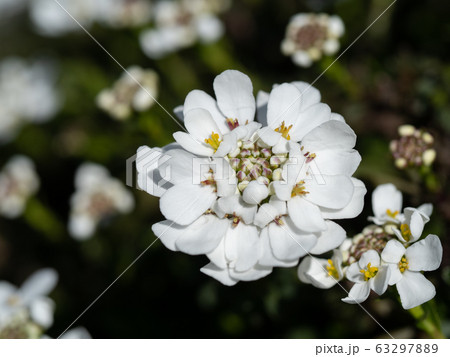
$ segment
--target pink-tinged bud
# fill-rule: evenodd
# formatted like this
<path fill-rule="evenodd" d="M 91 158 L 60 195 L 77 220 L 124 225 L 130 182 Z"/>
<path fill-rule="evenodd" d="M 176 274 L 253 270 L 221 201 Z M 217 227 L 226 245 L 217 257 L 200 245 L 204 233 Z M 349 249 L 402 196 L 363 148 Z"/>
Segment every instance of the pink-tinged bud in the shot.
<path fill-rule="evenodd" d="M 241 160 L 238 158 L 233 158 L 235 159 L 230 159 L 230 166 L 235 170 L 239 168 L 240 162 Z"/>
<path fill-rule="evenodd" d="M 240 183 L 241 181 L 245 180 L 247 175 L 246 176 L 245 172 L 241 171 L 238 171 L 236 175 L 237 178 Z"/>
<path fill-rule="evenodd" d="M 252 154 L 254 157 L 258 157 L 260 155 L 260 151 L 258 150 L 254 150 L 253 149 Z"/>
<path fill-rule="evenodd" d="M 255 167 L 251 169 L 249 175 L 252 179 L 258 179 L 256 178 L 260 177 L 261 171 L 259 170 Z"/>
<path fill-rule="evenodd" d="M 269 158 L 272 154 L 271 150 L 267 148 L 264 148 L 260 150 L 261 154 L 266 158 Z"/>
<path fill-rule="evenodd" d="M 270 158 L 270 165 L 280 165 L 282 161 L 280 157 L 274 156 Z"/>
<path fill-rule="evenodd" d="M 242 149 L 240 153 L 241 157 L 247 157 L 251 155 L 251 154 L 250 150 L 246 149 Z"/>
<path fill-rule="evenodd" d="M 268 168 L 266 168 L 264 167 L 262 171 L 262 176 L 264 176 L 270 178 L 272 177 L 272 170 Z"/>
<path fill-rule="evenodd" d="M 241 160 L 241 167 L 239 167 L 243 170 L 247 170 L 246 171 L 250 170 L 253 166 L 253 164 L 249 158 L 244 158 L 242 159 Z"/>

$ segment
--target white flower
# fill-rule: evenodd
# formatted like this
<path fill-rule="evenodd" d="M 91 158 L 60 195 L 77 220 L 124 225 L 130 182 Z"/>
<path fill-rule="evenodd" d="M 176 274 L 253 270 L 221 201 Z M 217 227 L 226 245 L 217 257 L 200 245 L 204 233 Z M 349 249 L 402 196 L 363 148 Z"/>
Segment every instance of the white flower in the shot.
<path fill-rule="evenodd" d="M 298 268 L 298 278 L 304 283 L 311 284 L 318 288 L 327 289 L 332 287 L 344 278 L 343 259 L 342 250 L 334 249 L 332 259 L 319 259 L 308 256 L 303 259 Z"/>
<path fill-rule="evenodd" d="M 347 279 L 355 283 L 349 292 L 348 297 L 342 299 L 342 301 L 352 304 L 361 303 L 367 299 L 371 289 L 379 295 L 382 295 L 387 289 L 391 271 L 387 266 L 382 266 L 379 254 L 374 250 L 369 250 L 362 255 L 359 261 L 352 264 L 347 268 L 346 275 Z"/>
<path fill-rule="evenodd" d="M 404 243 L 412 243 L 416 241 L 421 237 L 425 224 L 429 221 L 429 217 L 422 211 L 418 209 L 412 208 L 405 208 L 400 225 L 400 229 L 394 228 L 393 227 L 393 231 L 398 239 Z"/>
<path fill-rule="evenodd" d="M 27 200 L 38 191 L 40 184 L 33 162 L 29 158 L 22 156 L 16 156 L 11 158 L 0 173 L 0 214 L 8 218 L 16 218 L 22 214 L 26 206 Z"/>
<path fill-rule="evenodd" d="M 117 120 L 126 120 L 131 116 L 134 110 L 140 112 L 145 111 L 153 106 L 158 95 L 158 77 L 157 73 L 149 69 L 145 70 L 136 66 L 128 68 L 128 73 L 124 73 L 111 89 L 105 89 L 101 91 L 97 97 L 97 105 Z"/>
<path fill-rule="evenodd" d="M 439 239 L 436 235 L 429 235 L 424 239 L 415 243 L 407 248 L 397 240 L 389 240 L 381 255 L 382 259 L 388 266 L 391 272 L 390 277 L 389 284 L 396 286 L 404 309 L 410 309 L 431 300 L 436 294 L 434 285 L 422 275 L 421 271 L 432 271 L 438 269 L 441 263 L 443 251 L 441 243 Z"/>
<path fill-rule="evenodd" d="M 210 1 L 200 0 L 196 0 L 170 1 L 164 0 L 156 3 L 153 12 L 155 27 L 142 32 L 140 36 L 140 41 L 141 47 L 146 55 L 154 59 L 158 59 L 163 57 L 168 54 L 193 45 L 197 41 L 208 43 L 217 41 L 224 34 L 224 27 L 221 21 L 217 18 L 216 14 L 225 11 L 229 5 L 229 0 L 214 0 Z"/>
<path fill-rule="evenodd" d="M 134 208 L 134 199 L 132 195 L 119 180 L 112 178 L 106 168 L 96 164 L 88 163 L 81 165 L 75 176 L 75 186 L 76 190 L 71 199 L 71 209 L 69 225 L 69 231 L 72 236 L 77 239 L 84 240 L 90 238 L 94 233 L 97 225 L 103 220 L 118 213 L 123 214 L 129 213 Z"/>
<path fill-rule="evenodd" d="M 151 20 L 152 10 L 152 2 L 147 0 L 95 0 L 96 8 L 96 12 L 95 19 L 99 22 L 107 26 L 114 28 L 128 28 L 141 26 L 146 24 Z"/>
<path fill-rule="evenodd" d="M 382 225 L 388 222 L 397 223 L 401 220 L 401 215 L 403 199 L 402 193 L 392 184 L 384 184 L 376 187 L 372 194 L 372 207 L 375 217 L 369 217 L 369 219 L 378 225 Z"/>
<path fill-rule="evenodd" d="M 323 54 L 330 55 L 335 54 L 339 49 L 340 45 L 338 39 L 345 33 L 344 25 L 340 17 L 336 15 L 331 16 L 324 14 L 301 13 L 293 16 L 288 24 L 285 38 L 281 45 L 281 50 L 284 55 L 290 56 L 295 64 L 302 67 L 309 67 L 315 61 L 319 60 Z"/>
<path fill-rule="evenodd" d="M 360 162 L 360 156 L 353 148 L 357 137 L 341 117 L 336 120 L 327 106 L 320 103 L 320 95 L 316 89 L 310 90 L 314 98 L 302 95 L 297 85 L 286 85 L 295 90 L 296 96 L 283 97 L 285 84 L 278 86 L 268 95 L 260 94 L 257 107 L 253 94 L 252 84 L 248 77 L 238 71 L 225 71 L 214 81 L 215 99 L 202 91 L 193 91 L 188 94 L 183 107 L 177 107 L 175 111 L 185 123 L 188 133 L 179 132 L 174 135 L 177 143 L 161 149 L 139 148 L 137 155 L 138 185 L 151 194 L 160 197 L 160 208 L 167 221 L 153 225 L 153 231 L 169 249 L 182 251 L 188 254 L 206 254 L 212 262 L 201 271 L 230 286 L 240 280 L 254 280 L 269 274 L 273 267 L 288 267 L 297 264 L 299 259 L 308 254 L 322 254 L 338 247 L 346 237 L 345 231 L 330 219 L 350 218 L 360 214 L 366 190 L 363 183 L 351 177 Z M 276 123 L 277 116 L 287 110 L 293 127 L 261 127 L 261 124 Z M 302 105 L 290 113 L 289 108 L 297 99 Z M 323 112 L 307 109 L 314 106 L 328 109 Z M 261 123 L 255 122 L 255 114 Z M 288 134 L 293 129 L 293 138 Z"/>
<path fill-rule="evenodd" d="M 8 58 L 0 62 L 0 144 L 12 140 L 24 122 L 34 122 L 39 123 L 47 121 L 55 115 L 60 105 L 60 99 L 55 86 L 55 71 L 51 63 L 47 61 L 39 60 L 30 63 L 18 58 Z"/>
<path fill-rule="evenodd" d="M 26 309 L 34 322 L 45 329 L 51 326 L 53 322 L 54 302 L 46 296 L 55 288 L 58 278 L 58 273 L 52 269 L 42 269 L 34 273 L 18 288 L 8 282 L 0 281 L 0 326 L 6 325 L 17 314 Z"/>

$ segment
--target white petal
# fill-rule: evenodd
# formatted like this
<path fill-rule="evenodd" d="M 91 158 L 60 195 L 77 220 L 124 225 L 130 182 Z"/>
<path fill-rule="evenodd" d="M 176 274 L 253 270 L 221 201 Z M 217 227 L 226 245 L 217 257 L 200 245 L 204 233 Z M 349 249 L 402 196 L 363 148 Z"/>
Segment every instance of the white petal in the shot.
<path fill-rule="evenodd" d="M 305 195 L 305 200 L 309 201 L 319 206 L 331 209 L 341 209 L 348 205 L 353 197 L 354 187 L 352 180 L 348 176 L 340 175 L 317 175 L 313 174 L 311 178 L 305 181 L 306 185 L 306 189 L 309 193 Z"/>
<path fill-rule="evenodd" d="M 317 165 L 318 169 L 322 174 L 327 175 L 343 175 L 352 176 L 358 167 L 361 161 L 361 157 L 359 153 L 355 150 L 322 150 L 324 151 L 317 152 L 314 160 L 314 164 Z M 305 149 L 308 150 L 307 146 Z"/>
<path fill-rule="evenodd" d="M 434 298 L 436 291 L 434 285 L 428 280 L 419 272 L 414 272 L 406 271 L 403 273 L 403 277 L 396 285 L 400 298 L 402 305 L 404 309 L 410 309 L 420 305 Z"/>
<path fill-rule="evenodd" d="M 381 267 L 380 267 L 375 277 L 370 279 L 370 283 L 372 290 L 376 292 L 379 295 L 381 295 L 387 290 L 388 284 L 390 280 L 390 275 L 391 271 L 388 266 L 383 266 Z"/>
<path fill-rule="evenodd" d="M 373 267 L 379 267 L 380 265 L 380 257 L 377 251 L 373 250 L 369 250 L 362 254 L 360 259 L 358 262 L 360 269 L 367 269 L 368 264 L 370 263 L 372 268 Z"/>
<path fill-rule="evenodd" d="M 329 32 L 333 34 L 333 35 L 337 37 L 341 37 L 344 34 L 345 30 L 345 26 L 342 20 L 339 16 L 335 15 L 329 17 L 328 26 Z"/>
<path fill-rule="evenodd" d="M 239 217 L 243 219 L 246 224 L 251 224 L 256 213 L 257 207 L 256 205 L 250 205 L 243 201 L 242 197 L 239 195 L 232 195 L 234 196 L 225 197 L 218 199 L 218 206 L 221 211 L 227 214 L 235 214 Z"/>
<path fill-rule="evenodd" d="M 69 221 L 69 225 L 68 229 L 71 236 L 76 239 L 81 240 L 85 240 L 89 238 L 94 234 L 96 227 L 97 222 L 90 216 L 83 214 L 84 215 L 79 214 L 75 214 L 70 217 Z"/>
<path fill-rule="evenodd" d="M 260 234 L 261 246 L 261 252 L 262 250 L 261 256 L 258 262 L 258 264 L 262 266 L 273 267 L 292 267 L 298 264 L 298 259 L 290 260 L 281 260 L 275 257 L 273 253 L 272 248 L 270 244 L 270 240 L 268 230 L 268 226 L 262 230 Z"/>
<path fill-rule="evenodd" d="M 13 285 L 8 282 L 4 281 L 0 281 L 0 304 L 2 304 L 9 299 L 10 296 L 16 294 L 18 289 Z"/>
<path fill-rule="evenodd" d="M 291 134 L 291 139 L 294 141 L 299 141 L 303 139 L 306 135 L 314 129 L 318 127 L 322 124 L 330 120 L 331 110 L 329 106 L 323 103 L 319 103 L 310 107 L 300 114 L 295 125 Z"/>
<path fill-rule="evenodd" d="M 269 193 L 269 190 L 267 186 L 263 183 L 261 183 L 256 180 L 252 181 L 251 181 L 245 189 L 242 196 L 245 202 L 249 204 L 258 204 L 263 200 L 268 197 Z"/>
<path fill-rule="evenodd" d="M 403 274 L 400 271 L 398 265 L 398 263 L 394 264 L 387 264 L 387 265 L 390 270 L 390 274 L 389 285 L 391 285 L 391 286 L 396 284 L 403 278 Z"/>
<path fill-rule="evenodd" d="M 177 118 L 183 122 L 184 120 L 184 107 L 185 106 L 181 105 L 174 108 L 173 111 Z"/>
<path fill-rule="evenodd" d="M 277 198 L 283 201 L 289 201 L 291 198 L 293 188 L 295 184 L 291 184 L 284 181 L 274 181 L 273 183 L 273 187 L 275 191 Z"/>
<path fill-rule="evenodd" d="M 387 242 L 387 243 L 381 254 L 381 256 L 382 260 L 388 263 L 398 264 L 405 253 L 406 250 L 402 243 L 401 244 L 398 240 L 392 239 Z"/>
<path fill-rule="evenodd" d="M 48 329 L 53 323 L 53 317 L 55 306 L 54 302 L 48 298 L 42 297 L 35 300 L 31 303 L 30 308 L 30 316 L 32 320 L 45 329 Z"/>
<path fill-rule="evenodd" d="M 210 208 L 216 199 L 216 195 L 209 186 L 203 187 L 199 185 L 176 185 L 168 190 L 160 199 L 160 209 L 165 218 L 173 221 L 181 225 L 188 225 L 194 221 Z"/>
<path fill-rule="evenodd" d="M 411 233 L 412 236 L 410 242 L 411 243 L 419 239 L 422 234 L 424 227 L 424 221 L 419 211 L 414 209 L 415 210 L 409 210 L 405 209 L 405 218 L 408 222 L 409 220 L 409 226 Z"/>
<path fill-rule="evenodd" d="M 293 221 L 296 226 L 304 231 L 309 232 L 316 232 L 323 231 L 327 229 L 325 222 L 321 215 L 319 208 L 315 205 L 300 197 L 294 197 L 288 201 L 288 212 L 290 217 Z"/>
<path fill-rule="evenodd" d="M 319 255 L 332 250 L 340 246 L 346 237 L 346 233 L 344 229 L 339 225 L 334 222 L 330 221 L 326 221 L 327 230 L 322 232 L 318 238 L 317 243 L 310 251 L 311 254 Z"/>
<path fill-rule="evenodd" d="M 256 215 L 253 223 L 261 228 L 263 228 L 271 222 L 277 217 L 286 213 L 286 203 L 282 201 L 274 200 L 268 203 L 261 205 Z"/>
<path fill-rule="evenodd" d="M 338 40 L 334 39 L 327 39 L 323 44 L 323 50 L 326 55 L 332 55 L 336 53 L 339 49 L 340 48 L 340 44 Z"/>
<path fill-rule="evenodd" d="M 302 110 L 305 110 L 311 106 L 320 102 L 321 100 L 321 96 L 320 91 L 308 83 L 306 82 L 299 81 L 291 82 L 295 87 L 296 86 L 298 90 L 299 90 L 302 97 Z"/>
<path fill-rule="evenodd" d="M 330 275 L 326 269 L 328 263 L 326 259 L 319 259 L 313 258 L 308 256 L 303 259 L 298 268 L 298 274 L 299 278 L 302 282 L 309 283 L 318 288 L 324 289 L 328 289 L 336 285 L 337 281 Z"/>
<path fill-rule="evenodd" d="M 237 227 L 228 229 L 225 241 L 226 256 L 231 260 L 235 260 L 235 270 L 238 272 L 245 272 L 254 266 L 257 262 L 259 258 L 259 238 L 256 226 L 239 223 Z"/>
<path fill-rule="evenodd" d="M 239 272 L 235 270 L 230 270 L 230 275 L 232 278 L 244 281 L 254 281 L 262 278 L 267 276 L 268 275 L 272 272 L 272 268 L 271 267 L 267 267 L 261 266 L 256 265 L 255 267 L 244 272 Z"/>
<path fill-rule="evenodd" d="M 196 27 L 199 38 L 201 42 L 206 43 L 211 43 L 216 41 L 223 36 L 225 30 L 222 21 L 214 15 L 206 14 L 201 14 L 196 16 Z"/>
<path fill-rule="evenodd" d="M 228 272 L 228 269 L 222 269 L 218 267 L 212 263 L 210 263 L 200 269 L 201 272 L 217 280 L 222 283 L 222 284 L 227 286 L 231 286 L 235 285 L 238 281 L 238 280 L 231 278 Z"/>
<path fill-rule="evenodd" d="M 375 217 L 381 217 L 386 214 L 387 208 L 392 212 L 398 211 L 399 213 L 402 209 L 402 194 L 394 185 L 390 184 L 383 184 L 385 185 L 380 185 L 373 191 L 372 198 L 372 206 Z"/>
<path fill-rule="evenodd" d="M 199 141 L 194 139 L 190 134 L 183 132 L 174 132 L 173 136 L 177 143 L 183 147 L 187 151 L 197 155 L 204 156 L 212 156 L 214 153 L 214 149 Z"/>
<path fill-rule="evenodd" d="M 83 327 L 77 327 L 69 330 L 60 337 L 60 339 L 90 339 L 92 338 L 89 332 Z"/>
<path fill-rule="evenodd" d="M 358 263 L 359 262 L 355 262 L 350 265 L 346 271 L 346 275 L 347 279 L 353 282 L 358 283 L 362 283 L 364 282 L 364 278 L 362 273 L 360 271 L 361 269 Z"/>
<path fill-rule="evenodd" d="M 165 220 L 154 224 L 152 227 L 152 230 L 156 237 L 159 238 L 165 247 L 173 251 L 177 251 L 178 250 L 175 244 L 176 240 L 179 238 L 180 234 L 181 227 L 187 227 L 185 226 L 181 226 L 169 220 Z"/>
<path fill-rule="evenodd" d="M 301 67 L 309 67 L 311 66 L 313 62 L 311 58 L 307 52 L 303 51 L 296 51 L 291 57 L 293 62 L 297 65 Z"/>
<path fill-rule="evenodd" d="M 214 89 L 216 96 L 218 105 L 223 114 L 228 118 L 237 119 L 241 125 L 245 125 L 246 122 L 252 122 L 255 116 L 256 106 L 255 100 L 253 94 L 253 87 L 250 79 L 247 75 L 235 70 L 227 70 L 216 77 L 214 81 Z"/>
<path fill-rule="evenodd" d="M 302 105 L 302 97 L 300 91 L 293 85 L 287 83 L 283 83 L 272 90 L 269 98 L 267 116 L 268 126 L 273 130 L 279 127 L 283 121 L 288 128 L 292 123 L 295 127 Z"/>
<path fill-rule="evenodd" d="M 49 294 L 55 287 L 57 283 L 58 279 L 58 273 L 54 269 L 47 268 L 41 269 L 32 274 L 22 285 L 20 289 L 20 294 L 23 300 L 28 302 L 39 296 L 45 296 Z"/>
<path fill-rule="evenodd" d="M 198 109 L 193 109 L 185 113 L 184 120 L 186 128 L 191 135 L 200 143 L 204 143 L 204 140 L 209 138 L 213 132 L 219 134 L 222 140 L 222 133 L 219 129 L 217 124 L 212 117 L 209 111 L 200 108 Z"/>
<path fill-rule="evenodd" d="M 295 226 L 290 218 L 287 217 L 283 219 L 284 225 L 270 224 L 269 229 L 270 244 L 272 248 L 274 256 L 279 260 L 288 261 L 296 260 L 306 255 L 317 242 L 317 238 L 315 235 L 306 233 L 301 231 Z"/>
<path fill-rule="evenodd" d="M 218 107 L 217 103 L 215 99 L 205 92 L 200 90 L 192 90 L 187 96 L 185 100 L 184 107 L 184 115 L 190 111 L 196 109 L 204 109 L 208 111 L 217 125 L 221 133 L 226 134 L 229 130 L 224 115 L 220 111 Z"/>
<path fill-rule="evenodd" d="M 275 126 L 273 127 L 265 127 L 261 128 L 258 132 L 258 135 L 261 141 L 268 146 L 275 146 L 280 140 L 282 134 L 278 132 L 275 131 L 276 127 Z"/>
<path fill-rule="evenodd" d="M 353 286 L 349 292 L 349 293 L 348 297 L 342 299 L 342 301 L 351 304 L 359 304 L 363 302 L 368 298 L 370 291 L 370 287 L 368 282 L 363 282 L 365 283 L 357 283 Z"/>
<path fill-rule="evenodd" d="M 443 250 L 442 245 L 439 238 L 435 235 L 428 235 L 426 238 L 415 243 L 413 245 L 406 249 L 405 255 L 408 261 L 408 269 L 414 271 L 432 271 L 438 269 L 440 265 L 442 260 Z"/>
<path fill-rule="evenodd" d="M 214 265 L 221 269 L 227 269 L 228 265 L 228 262 L 225 255 L 225 241 L 226 237 L 220 241 L 218 246 L 211 253 L 207 254 L 207 256 Z"/>
<path fill-rule="evenodd" d="M 351 178 L 354 186 L 354 190 L 353 195 L 349 204 L 342 209 L 334 210 L 326 208 L 321 208 L 323 218 L 334 219 L 353 218 L 357 216 L 362 212 L 364 205 L 364 197 L 367 191 L 367 190 L 363 182 L 355 178 Z"/>
<path fill-rule="evenodd" d="M 425 203 L 427 204 L 423 204 L 417 208 L 419 211 L 428 217 L 430 217 L 432 215 L 433 209 L 433 205 L 430 203 Z"/>
<path fill-rule="evenodd" d="M 312 152 L 317 152 L 321 150 L 332 149 L 350 150 L 355 146 L 356 140 L 356 136 L 353 130 L 345 123 L 335 120 L 331 120 L 322 124 L 311 131 L 302 139 L 302 144 Z"/>

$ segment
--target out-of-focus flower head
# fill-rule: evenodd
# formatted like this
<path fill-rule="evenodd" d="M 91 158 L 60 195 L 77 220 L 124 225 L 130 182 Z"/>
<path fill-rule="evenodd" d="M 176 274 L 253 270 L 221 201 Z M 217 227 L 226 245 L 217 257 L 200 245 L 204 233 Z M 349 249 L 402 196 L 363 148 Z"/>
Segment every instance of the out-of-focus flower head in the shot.
<path fill-rule="evenodd" d="M 78 170 L 75 177 L 75 186 L 76 190 L 71 199 L 71 211 L 69 225 L 69 233 L 76 239 L 84 240 L 90 238 L 94 233 L 98 224 L 102 221 L 116 214 L 125 214 L 130 212 L 134 207 L 134 199 L 132 195 L 119 180 L 111 177 L 107 169 L 99 165 L 91 163 L 84 163 Z"/>
<path fill-rule="evenodd" d="M 324 55 L 333 55 L 339 50 L 340 46 L 339 39 L 344 33 L 345 29 L 344 24 L 340 17 L 336 15 L 330 16 L 326 14 L 301 13 L 293 16 L 290 21 L 287 27 L 285 39 L 282 41 L 281 50 L 284 55 L 290 56 L 295 64 L 302 67 L 309 67 L 314 62 L 318 60 Z"/>
<path fill-rule="evenodd" d="M 44 330 L 50 327 L 53 323 L 53 316 L 55 304 L 47 295 L 52 291 L 56 285 L 58 280 L 58 275 L 56 271 L 49 268 L 45 268 L 35 272 L 18 288 L 6 281 L 0 281 L 0 333 L 11 334 L 19 330 L 23 333 L 31 334 L 33 335 L 39 331 L 39 329 Z"/>
<path fill-rule="evenodd" d="M 418 129 L 411 125 L 403 125 L 398 128 L 398 131 L 400 138 L 392 141 L 390 144 L 390 149 L 395 160 L 395 164 L 397 168 L 402 169 L 412 167 L 431 166 L 436 157 L 436 150 L 433 148 L 434 140 L 433 136 L 429 133 L 423 130 Z"/>
<path fill-rule="evenodd" d="M 96 22 L 102 25 L 114 28 L 133 27 L 140 26 L 150 21 L 151 15 L 151 1 L 145 0 L 58 0 L 59 4 L 53 0 L 32 0 L 30 3 L 30 16 L 36 29 L 40 34 L 53 37 L 64 35 L 68 33 L 82 31 L 81 26 L 88 28 Z"/>
<path fill-rule="evenodd" d="M 36 193 L 40 185 L 39 178 L 35 170 L 35 167 L 32 161 L 28 158 L 24 156 L 16 156 L 11 158 L 0 173 L 0 215 L 9 218 L 16 218 L 22 214 L 26 206 L 28 198 Z"/>
<path fill-rule="evenodd" d="M 97 97 L 97 103 L 100 108 L 110 114 L 114 119 L 121 120 L 126 120 L 132 115 L 133 110 L 139 112 L 147 110 L 154 105 L 158 95 L 158 76 L 155 71 L 148 69 L 144 69 L 134 66 L 126 70 L 129 72 L 124 74 L 116 82 L 111 89 L 105 89 L 101 91 Z"/>
<path fill-rule="evenodd" d="M 224 34 L 224 27 L 222 22 L 216 15 L 227 10 L 230 4 L 230 0 L 215 0 L 211 1 L 199 0 L 164 0 L 156 3 L 153 12 L 154 28 L 148 29 L 142 32 L 140 36 L 140 41 L 142 49 L 150 58 L 157 59 L 161 58 L 168 54 L 193 45 L 197 41 L 204 43 L 216 42 Z"/>
<path fill-rule="evenodd" d="M 60 106 L 60 98 L 55 85 L 55 71 L 54 67 L 50 61 L 38 60 L 28 63 L 24 60 L 17 58 L 8 58 L 0 62 L 0 144 L 12 140 L 24 122 L 33 122 L 37 123 L 44 122 L 52 118 L 56 113 Z"/>
<path fill-rule="evenodd" d="M 214 82 L 215 98 L 200 90 L 194 90 L 189 93 L 182 107 L 176 108 L 175 112 L 185 124 L 187 131 L 174 133 L 176 143 L 160 148 L 139 147 L 136 160 L 139 187 L 151 194 L 160 197 L 160 209 L 167 220 L 153 225 L 152 229 L 166 247 L 193 255 L 204 254 L 211 260 L 201 271 L 227 285 L 233 285 L 240 281 L 257 280 L 271 273 L 273 267 L 291 267 L 296 265 L 300 258 L 308 254 L 322 254 L 339 247 L 346 237 L 345 231 L 331 219 L 353 218 L 361 212 L 366 191 L 364 183 L 351 177 L 360 163 L 360 155 L 354 148 L 356 136 L 340 115 L 333 113 L 327 105 L 321 102 L 320 91 L 303 82 L 286 83 L 274 86 L 271 93 L 260 92 L 256 101 L 253 95 L 253 88 L 250 78 L 238 71 L 228 70 L 217 76 Z"/>

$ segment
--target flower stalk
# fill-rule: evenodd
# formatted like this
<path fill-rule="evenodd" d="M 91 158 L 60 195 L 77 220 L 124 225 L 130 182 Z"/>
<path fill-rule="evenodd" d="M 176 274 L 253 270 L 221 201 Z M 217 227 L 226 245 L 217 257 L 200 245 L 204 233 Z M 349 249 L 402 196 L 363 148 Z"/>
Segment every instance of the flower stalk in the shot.
<path fill-rule="evenodd" d="M 408 310 L 411 316 L 415 319 L 417 327 L 428 334 L 431 338 L 438 339 L 444 339 L 446 338 L 441 329 L 441 324 L 434 300 L 431 300 L 423 304 Z"/>

